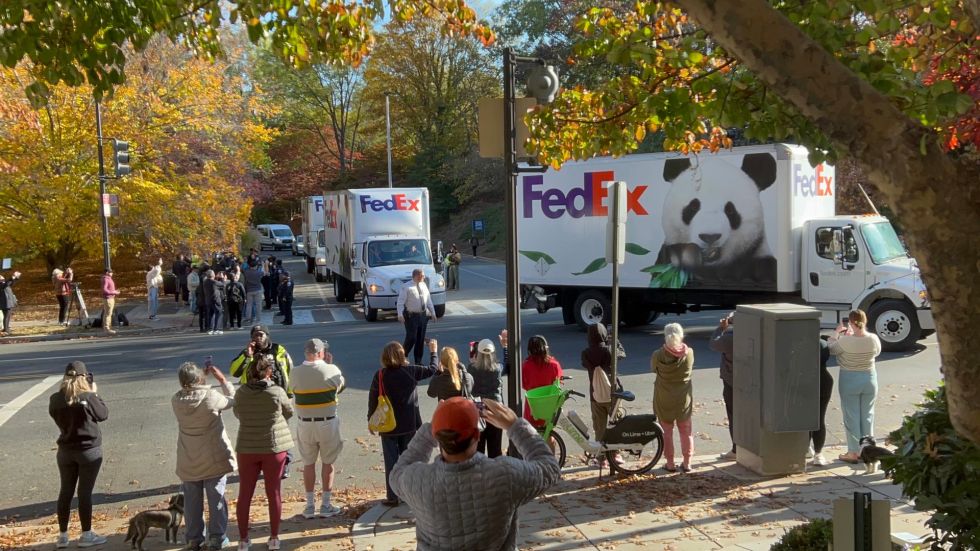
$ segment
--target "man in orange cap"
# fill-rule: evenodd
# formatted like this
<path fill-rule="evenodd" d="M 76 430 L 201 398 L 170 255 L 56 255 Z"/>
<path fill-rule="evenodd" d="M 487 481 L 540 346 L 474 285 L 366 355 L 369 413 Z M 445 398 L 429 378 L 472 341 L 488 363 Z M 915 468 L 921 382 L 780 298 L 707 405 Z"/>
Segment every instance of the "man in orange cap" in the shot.
<path fill-rule="evenodd" d="M 483 549 L 516 549 L 518 507 L 534 499 L 558 480 L 560 469 L 551 451 L 532 426 L 496 401 L 484 400 L 481 411 L 473 401 L 462 397 L 455 397 L 439 403 L 431 421 L 420 428 L 390 474 L 390 485 L 399 498 L 408 504 L 416 516 L 418 550 Z M 480 436 L 481 418 L 487 423 L 506 431 L 510 443 L 516 447 L 524 459 L 504 456 L 491 459 L 476 451 Z M 430 463 L 432 454 L 438 447 L 440 456 Z"/>

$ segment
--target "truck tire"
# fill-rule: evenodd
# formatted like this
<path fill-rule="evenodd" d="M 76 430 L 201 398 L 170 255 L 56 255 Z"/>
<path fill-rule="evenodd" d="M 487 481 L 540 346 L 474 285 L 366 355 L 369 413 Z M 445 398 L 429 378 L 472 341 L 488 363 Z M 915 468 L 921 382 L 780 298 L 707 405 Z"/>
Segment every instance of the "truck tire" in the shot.
<path fill-rule="evenodd" d="M 373 322 L 377 321 L 378 317 L 378 308 L 370 308 L 368 296 L 365 292 L 362 302 L 365 318 L 369 322 Z"/>
<path fill-rule="evenodd" d="M 315 271 L 316 266 L 315 265 L 315 259 L 312 258 L 307 255 L 306 260 L 307 273 L 312 275 Z M 316 281 L 320 281 L 319 277 Z"/>
<path fill-rule="evenodd" d="M 446 309 L 446 305 L 444 304 L 440 304 L 442 305 L 436 305 L 434 306 L 437 319 L 442 318 L 445 314 Z"/>
<path fill-rule="evenodd" d="M 562 316 L 564 325 L 571 325 L 576 323 L 576 320 L 574 310 L 574 306 L 566 303 L 562 305 Z"/>
<path fill-rule="evenodd" d="M 609 324 L 611 320 L 611 303 L 608 296 L 601 292 L 593 290 L 582 292 L 575 301 L 574 312 L 575 320 L 580 327 L 585 330 L 590 325 L 597 323 Z"/>
<path fill-rule="evenodd" d="M 906 301 L 894 299 L 885 299 L 873 303 L 868 310 L 868 330 L 879 337 L 884 351 L 898 351 L 910 349 L 920 337 L 921 331 L 914 308 Z"/>
<path fill-rule="evenodd" d="M 346 279 L 338 276 L 334 278 L 333 285 L 334 289 L 335 299 L 341 303 L 349 301 L 348 296 L 348 288 L 350 284 Z"/>
<path fill-rule="evenodd" d="M 324 282 L 324 278 L 320 273 L 316 273 L 315 276 L 316 283 L 317 282 Z"/>

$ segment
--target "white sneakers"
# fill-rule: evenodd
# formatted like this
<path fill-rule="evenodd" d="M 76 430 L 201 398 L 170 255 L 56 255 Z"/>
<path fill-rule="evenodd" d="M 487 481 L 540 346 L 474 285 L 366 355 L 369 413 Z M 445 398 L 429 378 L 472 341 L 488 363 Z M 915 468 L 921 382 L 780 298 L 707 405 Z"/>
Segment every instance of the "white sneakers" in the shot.
<path fill-rule="evenodd" d="M 817 453 L 819 454 L 815 454 L 811 462 L 811 464 L 818 466 L 826 466 L 830 464 L 829 460 L 821 453 Z"/>
<path fill-rule="evenodd" d="M 108 540 L 104 537 L 93 532 L 89 531 L 90 532 L 83 532 L 77 543 L 78 547 L 83 548 L 97 546 L 105 544 Z"/>
<path fill-rule="evenodd" d="M 736 453 L 733 451 L 729 451 L 719 455 L 719 459 L 728 461 L 729 460 L 735 460 L 736 458 Z"/>
<path fill-rule="evenodd" d="M 306 507 L 301 514 L 306 519 L 312 519 L 316 517 L 316 508 L 314 503 L 307 503 Z"/>
<path fill-rule="evenodd" d="M 318 512 L 318 516 L 322 518 L 327 518 L 335 516 L 341 513 L 341 509 L 338 507 L 327 503 L 323 503 L 320 508 Z"/>
<path fill-rule="evenodd" d="M 267 544 L 267 548 L 271 551 L 276 551 L 280 549 L 280 542 L 278 538 L 270 538 Z"/>
<path fill-rule="evenodd" d="M 57 541 L 56 548 L 60 549 L 69 547 L 69 537 L 67 532 L 64 533 L 60 533 Z"/>
<path fill-rule="evenodd" d="M 246 539 L 244 540 L 239 541 L 238 548 L 239 551 L 249 551 L 250 547 L 250 540 Z"/>

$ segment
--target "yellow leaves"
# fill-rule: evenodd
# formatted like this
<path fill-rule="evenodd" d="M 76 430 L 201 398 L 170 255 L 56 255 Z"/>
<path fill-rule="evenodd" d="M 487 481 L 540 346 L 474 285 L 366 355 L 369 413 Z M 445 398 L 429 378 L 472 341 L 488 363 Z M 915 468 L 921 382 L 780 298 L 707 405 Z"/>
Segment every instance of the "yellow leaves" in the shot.
<path fill-rule="evenodd" d="M 646 135 L 646 129 L 643 125 L 639 125 L 636 129 L 634 135 L 635 138 L 638 143 L 643 141 Z"/>

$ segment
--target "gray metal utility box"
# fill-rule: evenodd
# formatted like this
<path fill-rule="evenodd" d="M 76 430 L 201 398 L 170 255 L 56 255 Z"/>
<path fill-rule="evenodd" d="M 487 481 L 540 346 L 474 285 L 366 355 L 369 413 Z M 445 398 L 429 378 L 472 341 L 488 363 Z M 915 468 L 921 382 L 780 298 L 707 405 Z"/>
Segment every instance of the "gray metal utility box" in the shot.
<path fill-rule="evenodd" d="M 737 462 L 760 474 L 771 475 L 801 472 L 805 469 L 805 457 L 809 441 L 809 432 L 819 427 L 819 349 L 820 313 L 816 308 L 792 304 L 738 305 L 734 326 L 734 439 L 737 446 Z"/>

